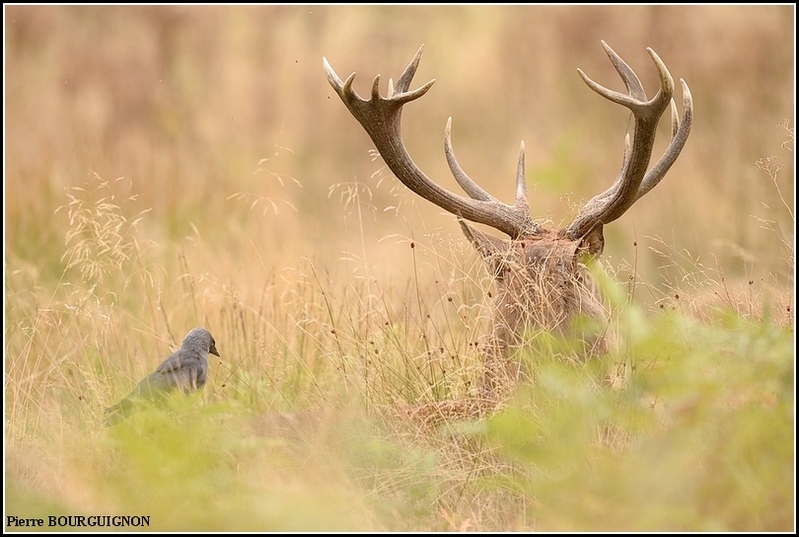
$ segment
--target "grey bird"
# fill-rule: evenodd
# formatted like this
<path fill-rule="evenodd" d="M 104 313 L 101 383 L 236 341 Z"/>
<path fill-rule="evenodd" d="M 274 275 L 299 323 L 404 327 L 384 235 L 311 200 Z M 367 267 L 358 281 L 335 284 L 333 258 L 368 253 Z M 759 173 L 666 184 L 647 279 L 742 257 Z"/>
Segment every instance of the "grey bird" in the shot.
<path fill-rule="evenodd" d="M 181 347 L 160 364 L 156 370 L 141 381 L 132 392 L 118 403 L 105 410 L 106 416 L 103 423 L 106 427 L 117 424 L 141 409 L 143 404 L 162 400 L 177 388 L 185 394 L 198 390 L 204 386 L 207 378 L 209 353 L 220 356 L 216 348 L 214 338 L 206 329 L 198 327 L 188 332 L 183 341 Z"/>

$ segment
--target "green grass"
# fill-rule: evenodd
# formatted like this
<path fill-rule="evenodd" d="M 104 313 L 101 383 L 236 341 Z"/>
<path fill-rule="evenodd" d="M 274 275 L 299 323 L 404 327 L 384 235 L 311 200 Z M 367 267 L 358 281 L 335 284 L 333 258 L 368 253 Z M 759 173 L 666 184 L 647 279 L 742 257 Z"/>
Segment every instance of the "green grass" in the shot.
<path fill-rule="evenodd" d="M 415 281 L 387 290 L 374 274 L 342 286 L 335 277 L 325 278 L 313 264 L 294 270 L 294 278 L 262 289 L 259 302 L 189 272 L 177 275 L 178 290 L 161 290 L 155 282 L 171 269 L 157 266 L 135 239 L 136 223 L 119 214 L 125 207 L 97 197 L 94 226 L 76 217 L 68 234 L 64 277 L 53 292 L 33 292 L 45 307 L 30 308 L 17 273 L 8 279 L 7 407 L 7 512 L 27 517 L 78 514 L 147 514 L 154 530 L 508 530 L 785 530 L 793 521 L 794 328 L 764 310 L 754 316 L 724 308 L 690 314 L 677 303 L 649 315 L 630 302 L 628 293 L 597 271 L 615 313 L 612 330 L 620 332 L 619 345 L 606 356 L 587 362 L 575 360 L 569 341 L 550 340 L 517 352 L 532 376 L 505 408 L 484 419 L 456 415 L 434 427 L 384 410 L 399 404 L 443 405 L 470 396 L 479 374 L 481 317 L 488 306 L 468 307 L 486 282 L 478 267 L 445 284 L 460 253 L 411 248 L 410 262 L 434 254 L 447 272 L 424 284 Z M 213 328 L 223 358 L 212 360 L 212 381 L 200 396 L 172 398 L 167 409 L 143 411 L 112 430 L 101 428 L 102 409 L 124 394 L 171 349 L 124 311 L 135 295 L 152 304 L 153 323 L 162 322 L 157 311 L 180 300 L 185 312 L 167 325 L 191 319 L 208 292 L 217 305 L 201 323 Z M 77 243 L 91 252 L 115 239 L 123 256 L 71 256 L 70 243 L 84 229 L 95 230 Z M 282 413 L 309 414 L 311 424 L 289 434 L 275 425 Z M 131 222 L 127 233 L 115 236 L 103 222 Z M 117 282 L 114 293 L 102 293 L 110 278 Z M 100 191 L 111 185 L 98 179 Z"/>
<path fill-rule="evenodd" d="M 576 7 L 352 7 L 193 8 L 9 6 L 6 10 L 6 127 L 4 300 L 5 514 L 28 518 L 68 515 L 148 515 L 151 530 L 346 531 L 789 531 L 794 528 L 795 420 L 793 125 L 779 123 L 794 114 L 790 6 Z M 689 81 L 696 103 L 696 124 L 683 154 L 663 183 L 607 230 L 605 256 L 596 274 L 612 312 L 612 352 L 588 363 L 576 359 L 572 343 L 540 335 L 516 356 L 527 364 L 532 378 L 496 413 L 479 420 L 462 403 L 475 393 L 491 311 L 493 283 L 452 218 L 406 191 L 369 154 L 370 144 L 323 79 L 322 54 L 343 76 L 356 69 L 361 94 L 374 74 L 396 77 L 421 42 L 427 43 L 417 82 L 438 78 L 433 90 L 404 114 L 409 149 L 423 170 L 454 191 L 440 148 L 446 116 L 453 115 L 453 141 L 464 168 L 493 194 L 509 201 L 519 139 L 526 139 L 532 214 L 559 224 L 575 214 L 577 203 L 608 187 L 618 168 L 627 116 L 583 88 L 575 68 L 614 88 L 615 76 L 598 43 L 604 37 L 652 85 L 645 46 L 656 49 L 676 77 Z M 209 382 L 201 394 L 137 414 L 111 430 L 100 426 L 103 412 L 157 366 L 195 325 L 212 331 L 222 358 L 212 357 Z M 407 413 L 421 408 L 429 419 L 409 419 Z"/>

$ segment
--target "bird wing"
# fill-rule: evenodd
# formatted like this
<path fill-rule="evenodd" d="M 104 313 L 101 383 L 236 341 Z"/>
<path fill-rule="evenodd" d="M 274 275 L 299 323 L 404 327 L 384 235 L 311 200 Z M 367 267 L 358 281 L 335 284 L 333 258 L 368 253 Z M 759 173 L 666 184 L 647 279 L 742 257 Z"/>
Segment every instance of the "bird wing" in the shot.
<path fill-rule="evenodd" d="M 180 349 L 161 364 L 154 373 L 149 376 L 156 378 L 151 379 L 151 383 L 155 383 L 158 388 L 167 389 L 178 388 L 185 392 L 193 391 L 203 386 L 205 382 L 205 368 L 199 356 L 184 349 Z"/>

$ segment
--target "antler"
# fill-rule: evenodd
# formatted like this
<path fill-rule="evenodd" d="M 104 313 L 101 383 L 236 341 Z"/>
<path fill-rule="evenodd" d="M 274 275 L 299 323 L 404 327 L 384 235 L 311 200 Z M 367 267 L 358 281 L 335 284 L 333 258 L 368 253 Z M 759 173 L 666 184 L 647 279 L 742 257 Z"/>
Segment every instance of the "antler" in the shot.
<path fill-rule="evenodd" d="M 691 128 L 693 116 L 693 105 L 690 91 L 685 81 L 681 79 L 683 94 L 683 116 L 681 121 L 672 97 L 674 87 L 673 78 L 660 58 L 651 48 L 647 49 L 658 71 L 661 87 L 653 99 L 648 100 L 642 85 L 635 73 L 603 40 L 602 45 L 627 88 L 626 95 L 608 89 L 596 83 L 578 69 L 579 73 L 587 85 L 600 95 L 631 110 L 635 119 L 632 148 L 628 134 L 625 140 L 625 151 L 621 170 L 615 182 L 609 189 L 590 200 L 580 211 L 576 219 L 563 230 L 572 239 L 583 237 L 598 225 L 604 225 L 620 217 L 640 198 L 659 183 L 678 157 L 686 142 Z M 672 126 L 672 138 L 666 152 L 647 174 L 646 170 L 650 159 L 658 123 L 668 104 L 671 103 Z"/>
<path fill-rule="evenodd" d="M 459 184 L 470 198 L 457 195 L 441 187 L 426 176 L 412 160 L 402 140 L 401 129 L 401 113 L 404 105 L 421 97 L 432 87 L 434 79 L 415 90 L 409 92 L 409 86 L 418 66 L 424 45 L 422 45 L 399 79 L 395 88 L 390 78 L 387 98 L 379 95 L 380 74 L 376 76 L 372 85 L 371 98 L 367 100 L 360 97 L 351 87 L 356 73 L 352 73 L 343 83 L 324 57 L 323 64 L 327 78 L 353 116 L 358 120 L 369 135 L 387 165 L 399 180 L 414 192 L 449 212 L 467 220 L 488 225 L 507 234 L 513 239 L 539 233 L 539 227 L 532 219 L 527 200 L 527 193 L 524 175 L 524 144 L 521 145 L 517 174 L 516 199 L 512 206 L 501 202 L 478 185 L 461 169 L 452 150 L 450 135 L 451 129 L 451 117 L 446 124 L 445 135 L 445 153 L 451 171 Z"/>

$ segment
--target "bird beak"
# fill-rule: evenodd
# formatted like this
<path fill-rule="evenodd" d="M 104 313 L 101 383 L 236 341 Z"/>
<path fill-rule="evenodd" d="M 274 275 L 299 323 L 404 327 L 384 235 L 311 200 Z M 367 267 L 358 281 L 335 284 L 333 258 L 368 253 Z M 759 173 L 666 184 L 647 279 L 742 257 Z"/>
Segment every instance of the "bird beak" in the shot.
<path fill-rule="evenodd" d="M 215 355 L 219 357 L 221 357 L 215 346 L 213 344 L 209 350 L 210 353 Z"/>

